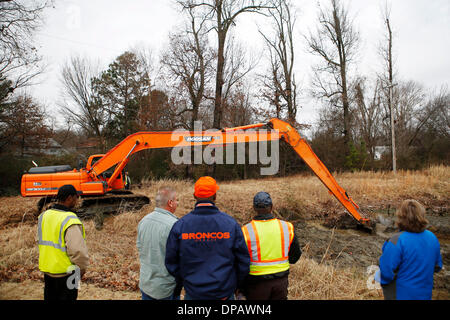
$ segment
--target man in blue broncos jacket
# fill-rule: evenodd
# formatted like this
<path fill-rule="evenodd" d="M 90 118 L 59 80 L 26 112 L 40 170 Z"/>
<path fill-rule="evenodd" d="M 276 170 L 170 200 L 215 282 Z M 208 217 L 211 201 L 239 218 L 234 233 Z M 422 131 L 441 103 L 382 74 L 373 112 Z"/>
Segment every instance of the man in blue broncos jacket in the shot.
<path fill-rule="evenodd" d="M 195 185 L 194 197 L 197 201 L 194 210 L 180 219 L 173 225 L 167 241 L 165 262 L 167 270 L 179 281 L 181 281 L 185 289 L 185 300 L 198 299 L 233 299 L 235 291 L 242 285 L 249 272 L 250 258 L 241 228 L 234 218 L 219 210 L 215 205 L 216 193 L 219 188 L 215 180 L 208 176 L 199 178 Z"/>

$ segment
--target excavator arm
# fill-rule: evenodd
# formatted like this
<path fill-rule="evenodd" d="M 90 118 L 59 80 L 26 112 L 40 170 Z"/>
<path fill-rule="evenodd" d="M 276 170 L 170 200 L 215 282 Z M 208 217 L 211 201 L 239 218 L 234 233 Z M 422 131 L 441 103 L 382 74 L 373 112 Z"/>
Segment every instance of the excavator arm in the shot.
<path fill-rule="evenodd" d="M 338 183 L 323 163 L 317 156 L 309 145 L 300 135 L 297 130 L 285 122 L 276 118 L 272 118 L 267 124 L 257 124 L 235 128 L 225 129 L 225 131 L 231 132 L 237 129 L 245 129 L 261 127 L 266 125 L 278 132 L 280 140 L 281 138 L 290 145 L 304 162 L 306 163 L 319 179 L 345 208 L 351 215 L 355 219 L 365 228 L 371 231 L 374 227 L 373 222 L 369 219 L 361 216 L 359 212 L 359 206 L 351 199 L 347 193 Z"/>
<path fill-rule="evenodd" d="M 344 189 L 340 186 L 326 167 L 313 151 L 306 141 L 301 137 L 297 130 L 284 121 L 275 118 L 266 123 L 261 123 L 238 127 L 219 130 L 212 130 L 197 132 L 184 131 L 162 132 L 139 132 L 131 135 L 126 138 L 93 165 L 89 173 L 93 179 L 97 181 L 96 177 L 116 164 L 116 168 L 107 182 L 110 187 L 119 174 L 129 161 L 132 154 L 146 149 L 163 148 L 184 147 L 202 145 L 220 145 L 277 140 L 282 139 L 287 142 L 311 169 L 320 180 L 353 217 L 364 227 L 371 229 L 371 221 L 360 214 L 358 205 L 352 200 Z M 267 131 L 245 130 L 265 127 L 266 126 L 274 130 Z"/>
<path fill-rule="evenodd" d="M 265 125 L 259 124 L 236 128 L 220 130 L 210 130 L 198 132 L 183 131 L 163 132 L 140 132 L 130 135 L 112 149 L 93 165 L 89 172 L 93 179 L 95 179 L 104 172 L 115 165 L 117 165 L 108 183 L 110 185 L 128 162 L 132 154 L 147 149 L 183 147 L 207 145 L 221 145 L 251 142 L 255 142 L 277 140 L 281 139 L 278 133 L 270 131 L 265 132 L 255 131 L 250 132 L 248 131 L 244 132 L 242 128 L 247 128 Z"/>
<path fill-rule="evenodd" d="M 313 151 L 309 145 L 292 126 L 278 119 L 271 119 L 269 123 L 272 128 L 279 131 L 280 135 L 295 151 L 311 169 L 319 179 L 355 219 L 364 226 L 371 229 L 371 221 L 367 218 L 362 217 L 358 210 L 359 206 L 351 199 L 347 193 L 338 183 L 323 163 Z"/>

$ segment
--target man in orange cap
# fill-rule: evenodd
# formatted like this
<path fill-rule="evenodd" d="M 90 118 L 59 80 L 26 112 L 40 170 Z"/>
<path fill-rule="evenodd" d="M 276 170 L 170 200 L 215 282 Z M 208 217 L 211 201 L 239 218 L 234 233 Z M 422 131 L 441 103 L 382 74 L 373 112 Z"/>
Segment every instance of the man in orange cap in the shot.
<path fill-rule="evenodd" d="M 213 178 L 208 176 L 204 176 L 204 177 L 199 178 L 195 184 L 194 189 L 194 196 L 197 200 L 200 199 L 210 199 L 215 202 L 216 197 L 216 193 L 219 189 L 219 187 L 216 182 L 217 181 Z"/>
<path fill-rule="evenodd" d="M 194 195 L 196 202 L 194 210 L 183 217 L 174 224 L 167 239 L 165 264 L 167 269 L 177 280 L 182 282 L 186 293 L 185 300 L 196 299 L 234 299 L 235 290 L 240 288 L 249 272 L 250 258 L 241 228 L 234 218 L 219 210 L 215 204 L 216 194 L 220 187 L 212 177 L 206 176 L 198 179 L 194 187 Z"/>

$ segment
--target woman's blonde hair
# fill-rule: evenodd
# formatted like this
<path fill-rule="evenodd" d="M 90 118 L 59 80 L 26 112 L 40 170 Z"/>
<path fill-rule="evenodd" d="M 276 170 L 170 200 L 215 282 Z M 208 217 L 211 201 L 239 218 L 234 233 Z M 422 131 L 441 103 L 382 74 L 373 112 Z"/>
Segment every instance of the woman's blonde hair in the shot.
<path fill-rule="evenodd" d="M 405 200 L 397 211 L 396 214 L 397 218 L 396 223 L 397 227 L 401 230 L 415 233 L 419 233 L 424 231 L 429 221 L 425 217 L 425 209 L 418 201 L 414 200 Z"/>

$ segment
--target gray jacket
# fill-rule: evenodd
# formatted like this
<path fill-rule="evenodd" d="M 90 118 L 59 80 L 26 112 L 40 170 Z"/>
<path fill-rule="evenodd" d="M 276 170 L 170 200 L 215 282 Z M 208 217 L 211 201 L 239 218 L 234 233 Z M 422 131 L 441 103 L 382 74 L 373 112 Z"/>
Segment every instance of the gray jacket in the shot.
<path fill-rule="evenodd" d="M 169 274 L 165 266 L 166 242 L 170 231 L 174 223 L 178 220 L 177 217 L 168 211 L 157 207 L 153 212 L 145 216 L 138 224 L 137 247 L 139 252 L 140 262 L 140 273 L 139 286 L 142 291 L 153 298 L 158 299 L 166 298 L 172 295 L 176 284 L 175 278 Z"/>

